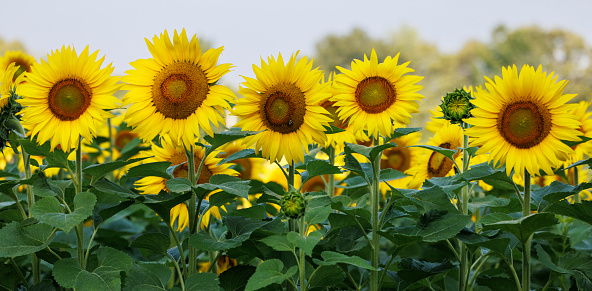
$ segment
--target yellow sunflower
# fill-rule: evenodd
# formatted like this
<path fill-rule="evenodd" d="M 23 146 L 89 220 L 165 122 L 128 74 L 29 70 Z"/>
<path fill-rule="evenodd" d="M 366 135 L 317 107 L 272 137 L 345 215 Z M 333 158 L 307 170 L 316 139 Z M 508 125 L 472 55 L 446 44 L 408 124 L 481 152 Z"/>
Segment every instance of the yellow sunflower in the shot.
<path fill-rule="evenodd" d="M 380 134 L 387 136 L 393 132 L 394 128 L 393 121 L 400 124 L 409 124 L 411 113 L 417 113 L 419 105 L 417 101 L 424 97 L 417 92 L 423 87 L 415 84 L 424 77 L 403 74 L 415 71 L 407 66 L 409 62 L 397 66 L 399 53 L 393 59 L 389 56 L 379 65 L 376 53 L 373 49 L 369 59 L 364 55 L 364 61 L 354 60 L 351 64 L 352 71 L 337 66 L 341 73 L 335 77 L 335 95 L 331 99 L 339 109 L 337 110 L 340 120 L 346 120 L 352 126 L 355 132 L 367 130 L 369 135 L 376 137 Z"/>
<path fill-rule="evenodd" d="M 31 67 L 36 62 L 34 58 L 26 54 L 21 51 L 8 51 L 4 53 L 4 57 L 0 57 L 0 70 L 6 70 L 10 64 L 14 64 L 17 69 L 12 76 L 13 80 L 20 76 L 25 72 L 31 72 Z"/>
<path fill-rule="evenodd" d="M 195 136 L 200 136 L 200 128 L 208 135 L 213 135 L 212 124 L 215 128 L 224 123 L 224 109 L 229 110 L 231 104 L 236 97 L 227 87 L 214 84 L 231 69 L 231 64 L 216 64 L 224 48 L 211 49 L 202 54 L 196 34 L 189 41 L 184 28 L 179 36 L 175 29 L 172 43 L 166 30 L 159 37 L 155 35 L 152 43 L 146 38 L 147 46 L 153 57 L 149 59 L 140 59 L 130 63 L 136 70 L 125 71 L 127 75 L 122 77 L 122 81 L 128 83 L 123 89 L 130 90 L 123 98 L 123 105 L 132 104 L 126 112 L 125 120 L 144 141 L 151 141 L 158 135 L 169 134 L 175 143 L 181 143 L 187 148 L 193 144 Z"/>
<path fill-rule="evenodd" d="M 187 159 L 183 145 L 176 145 L 167 135 L 161 138 L 161 147 L 153 144 L 150 150 L 142 152 L 143 156 L 151 157 L 143 160 L 144 163 L 168 161 L 175 165 L 183 164 L 177 167 L 173 173 L 173 177 L 188 177 L 188 172 Z M 214 152 L 207 157 L 198 180 L 196 184 L 208 183 L 212 176 L 218 174 L 237 176 L 238 172 L 230 168 L 232 164 L 228 163 L 221 165 L 217 165 L 221 159 L 215 157 L 219 152 Z M 149 176 L 139 180 L 134 184 L 142 194 L 158 194 L 162 190 L 168 191 L 166 185 L 166 179 L 154 176 Z M 186 205 L 182 203 L 171 209 L 170 213 L 171 225 L 178 219 L 178 231 L 182 231 L 188 224 L 188 214 Z M 205 213 L 202 219 L 202 228 L 208 225 L 210 218 L 210 214 L 214 215 L 216 218 L 221 219 L 218 207 L 214 207 Z M 204 156 L 205 150 L 202 148 L 194 150 L 194 156 L 195 164 L 199 165 Z"/>
<path fill-rule="evenodd" d="M 581 131 L 580 135 L 592 138 L 592 112 L 587 111 L 590 105 L 590 102 L 584 101 L 580 101 L 577 105 L 577 107 L 569 111 L 569 113 L 577 118 L 581 123 L 579 130 Z M 575 151 L 573 152 L 565 162 L 564 165 L 566 167 L 572 164 L 585 158 L 585 156 L 592 156 L 592 140 L 577 145 L 571 148 Z"/>
<path fill-rule="evenodd" d="M 566 160 L 573 151 L 570 147 L 564 144 L 562 140 L 576 141 L 581 140 L 577 137 L 582 134 L 578 129 L 581 124 L 571 112 L 577 104 L 565 104 L 576 95 L 562 93 L 568 82 L 564 80 L 557 83 L 557 77 L 542 71 L 541 65 L 535 70 L 533 66 L 523 65 L 519 75 L 516 66 L 503 68 L 502 78 L 495 76 L 495 81 L 486 77 L 486 90 L 478 90 L 475 94 L 476 99 L 471 101 L 478 107 L 472 110 L 473 118 L 465 120 L 474 126 L 466 130 L 466 134 L 474 138 L 470 145 L 480 147 L 477 154 L 490 152 L 495 165 L 499 162 L 506 165 L 506 171 L 509 176 L 513 169 L 516 175 L 521 177 L 526 169 L 531 176 L 539 175 L 540 169 L 549 174 L 553 173 L 553 167 Z"/>
<path fill-rule="evenodd" d="M 442 177 L 454 175 L 455 171 L 453 162 L 442 154 L 426 149 L 421 150 L 425 152 L 422 156 L 418 157 L 417 162 L 404 173 L 414 176 L 409 183 L 409 188 L 419 188 L 426 179 L 430 179 L 434 177 Z M 462 147 L 463 143 L 463 132 L 460 126 L 447 123 L 440 129 L 428 143 L 428 145 L 441 147 L 441 148 L 457 150 L 458 147 Z M 457 164 L 461 161 L 460 149 L 453 157 L 454 157 Z"/>
<path fill-rule="evenodd" d="M 22 81 L 24 79 L 24 75 L 21 75 L 16 78 L 13 78 L 18 69 L 18 68 L 14 63 L 10 63 L 5 70 L 0 70 L 0 110 L 8 104 L 11 93 Z"/>
<path fill-rule="evenodd" d="M 286 159 L 288 163 L 304 162 L 304 152 L 308 152 L 308 145 L 314 143 L 325 144 L 326 139 L 325 128 L 332 121 L 328 112 L 319 105 L 324 100 L 330 97 L 329 83 L 320 83 L 323 73 L 317 69 L 312 69 L 312 61 L 308 61 L 306 56 L 297 61 L 297 53 L 289 59 L 286 65 L 280 53 L 277 60 L 272 56 L 268 57 L 268 63 L 261 59 L 261 68 L 252 65 L 257 79 L 242 77 L 247 81 L 242 83 L 239 91 L 245 98 L 239 99 L 233 111 L 240 119 L 236 125 L 244 130 L 255 131 L 266 130 L 258 134 L 245 138 L 243 145 L 247 147 L 254 146 L 255 151 L 262 151 L 263 156 L 271 161 Z"/>
<path fill-rule="evenodd" d="M 79 56 L 73 48 L 64 46 L 61 50 L 56 50 L 47 56 L 47 62 L 43 60 L 32 65 L 30 73 L 25 74 L 25 81 L 18 89 L 23 98 L 16 100 L 25 107 L 22 111 L 22 125 L 31 132 L 31 136 L 37 135 L 37 142 L 41 144 L 51 139 L 51 150 L 60 144 L 62 149 L 67 152 L 77 147 L 80 136 L 91 141 L 94 137 L 99 124 L 105 123 L 107 118 L 113 117 L 109 110 L 118 107 L 119 100 L 111 95 L 120 88 L 115 77 L 110 77 L 113 69 L 110 63 L 106 68 L 101 69 L 104 58 L 97 60 L 98 50 L 90 55 L 88 45 Z"/>
<path fill-rule="evenodd" d="M 388 141 L 397 144 L 397 147 L 389 148 L 383 151 L 380 168 L 385 169 L 390 168 L 405 173 L 416 161 L 420 156 L 422 152 L 421 148 L 413 147 L 407 147 L 410 146 L 418 145 L 422 135 L 418 132 L 416 132 Z M 408 184 L 414 177 L 411 176 L 395 180 L 388 181 L 389 185 L 395 188 L 407 188 Z M 383 181 L 380 185 L 380 189 L 382 193 L 385 193 L 391 189 Z"/>
<path fill-rule="evenodd" d="M 263 168 L 262 164 L 264 160 L 257 158 L 245 158 L 236 160 L 232 162 L 241 167 L 235 169 L 239 172 L 239 176 L 244 180 L 254 179 L 255 180 L 262 180 L 263 172 Z M 235 142 L 229 143 L 224 146 L 223 151 L 218 157 L 222 159 L 226 158 L 231 155 L 244 149 L 240 144 L 240 142 L 236 141 Z"/>

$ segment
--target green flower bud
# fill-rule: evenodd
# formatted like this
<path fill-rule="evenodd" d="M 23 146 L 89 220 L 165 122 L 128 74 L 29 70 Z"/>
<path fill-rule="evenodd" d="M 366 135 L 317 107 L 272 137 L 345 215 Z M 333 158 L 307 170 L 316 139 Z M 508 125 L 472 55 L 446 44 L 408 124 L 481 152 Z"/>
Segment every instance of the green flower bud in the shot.
<path fill-rule="evenodd" d="M 440 106 L 444 115 L 443 118 L 450 121 L 451 123 L 455 124 L 460 122 L 464 119 L 472 117 L 470 110 L 476 108 L 470 101 L 470 100 L 474 99 L 470 94 L 463 89 L 455 89 L 455 91 L 451 93 L 447 93 L 441 105 Z"/>
<path fill-rule="evenodd" d="M 284 214 L 288 217 L 293 219 L 297 219 L 304 215 L 306 207 L 306 201 L 304 195 L 298 191 L 291 191 L 286 193 L 280 202 L 281 209 Z"/>

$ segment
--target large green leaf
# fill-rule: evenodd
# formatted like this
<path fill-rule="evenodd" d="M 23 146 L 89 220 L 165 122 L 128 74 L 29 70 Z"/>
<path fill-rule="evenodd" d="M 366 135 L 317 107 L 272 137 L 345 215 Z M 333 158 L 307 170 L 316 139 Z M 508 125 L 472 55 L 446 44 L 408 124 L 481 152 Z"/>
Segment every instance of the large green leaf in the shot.
<path fill-rule="evenodd" d="M 336 166 L 332 165 L 326 161 L 318 160 L 314 160 L 306 163 L 306 171 L 300 173 L 301 179 L 301 185 L 303 185 L 309 180 L 314 177 L 322 175 L 335 174 L 341 174 L 341 170 Z"/>
<path fill-rule="evenodd" d="M 219 133 L 214 133 L 213 137 L 207 135 L 203 138 L 212 146 L 208 148 L 207 154 L 213 151 L 227 143 L 237 140 L 260 133 L 261 131 L 243 131 L 239 129 L 233 128 L 233 129 Z"/>
<path fill-rule="evenodd" d="M 306 208 L 305 217 L 305 221 L 310 225 L 324 222 L 328 217 L 332 211 L 331 206 L 331 199 L 327 193 L 323 192 L 310 192 L 306 197 L 307 204 Z"/>
<path fill-rule="evenodd" d="M 198 273 L 190 276 L 186 279 L 185 284 L 185 291 L 210 291 L 223 290 L 219 285 L 219 280 L 217 275 L 212 273 Z"/>
<path fill-rule="evenodd" d="M 415 145 L 413 146 L 408 146 L 411 147 L 416 147 L 428 149 L 441 154 L 453 161 L 454 161 L 454 155 L 459 151 L 455 149 L 448 149 L 436 146 L 424 145 Z"/>
<path fill-rule="evenodd" d="M 375 270 L 367 261 L 357 256 L 349 256 L 337 252 L 329 251 L 325 251 L 321 253 L 322 261 L 317 259 L 312 259 L 316 264 L 324 266 L 330 265 L 334 265 L 340 263 L 351 265 L 362 268 L 370 270 Z"/>
<path fill-rule="evenodd" d="M 460 213 L 460 211 L 452 204 L 451 200 L 445 190 L 441 187 L 436 185 L 419 191 L 415 192 L 406 193 L 405 196 L 412 202 L 426 211 L 435 210 L 445 210 L 452 213 Z M 463 185 L 459 185 L 460 188 Z"/>
<path fill-rule="evenodd" d="M 592 225 L 592 201 L 581 201 L 581 203 L 573 204 L 569 204 L 566 200 L 552 205 L 546 211 L 553 213 L 567 216 L 575 218 L 585 222 Z"/>
<path fill-rule="evenodd" d="M 345 154 L 344 165 L 341 166 L 342 168 L 353 172 L 359 175 L 365 179 L 369 184 L 372 180 L 373 174 L 372 167 L 370 163 L 361 163 L 350 153 L 346 152 Z"/>
<path fill-rule="evenodd" d="M 135 290 L 152 291 L 163 291 L 167 290 L 167 285 L 172 273 L 170 268 L 163 264 L 151 263 L 134 263 L 129 271 L 126 275 L 124 290 L 129 291 Z"/>
<path fill-rule="evenodd" d="M 328 287 L 333 285 L 337 285 L 343 282 L 346 277 L 345 272 L 341 268 L 336 265 L 330 265 L 326 266 L 318 266 L 314 273 L 310 278 L 309 283 L 311 288 L 317 288 Z"/>
<path fill-rule="evenodd" d="M 277 259 L 272 259 L 261 262 L 258 266 L 254 274 L 250 277 L 246 286 L 245 291 L 255 290 L 266 287 L 272 284 L 280 284 L 292 276 L 297 273 L 297 266 L 293 266 L 286 271 L 284 271 L 284 266 L 283 262 Z"/>
<path fill-rule="evenodd" d="M 323 233 L 320 231 L 315 231 L 308 234 L 305 238 L 301 237 L 298 233 L 294 232 L 289 232 L 287 235 L 287 240 L 297 247 L 305 251 L 306 255 L 312 256 L 313 249 L 319 242 L 323 238 Z"/>
<path fill-rule="evenodd" d="M 420 127 L 414 128 L 398 127 L 400 128 L 396 128 L 394 132 L 390 135 L 392 136 L 387 136 L 386 135 L 385 140 L 390 140 L 395 139 L 402 136 L 407 135 L 411 133 L 416 132 L 422 130 L 422 128 Z"/>
<path fill-rule="evenodd" d="M 192 187 L 191 181 L 190 181 L 186 178 L 173 178 L 166 181 L 166 185 L 168 190 L 173 192 L 180 193 L 184 193 L 190 191 L 191 191 Z"/>
<path fill-rule="evenodd" d="M 31 207 L 31 212 L 40 222 L 48 224 L 62 230 L 67 233 L 74 227 L 82 222 L 91 215 L 96 201 L 95 195 L 89 192 L 80 192 L 74 198 L 74 207 L 72 213 L 64 213 L 64 209 L 57 198 L 53 197 L 47 197 L 40 200 Z"/>
<path fill-rule="evenodd" d="M 169 179 L 173 178 L 167 171 L 168 167 L 172 164 L 169 162 L 154 162 L 150 163 L 147 163 L 136 166 L 129 169 L 127 173 L 121 177 L 120 181 L 120 185 L 124 185 L 126 181 L 130 178 L 135 177 L 141 177 L 154 176 Z"/>
<path fill-rule="evenodd" d="M 511 233 L 517 237 L 520 241 L 524 243 L 534 232 L 540 229 L 554 225 L 558 223 L 558 221 L 554 215 L 550 213 L 536 213 L 516 220 L 506 221 L 502 221 L 490 224 L 483 225 L 483 230 L 493 230 L 498 229 L 506 231 Z"/>
<path fill-rule="evenodd" d="M 170 239 L 167 235 L 160 233 L 145 233 L 138 237 L 131 243 L 131 247 L 141 248 L 147 250 L 153 254 L 161 254 L 165 255 L 170 245 Z"/>
<path fill-rule="evenodd" d="M 54 228 L 46 224 L 44 224 L 22 225 L 16 222 L 12 222 L 0 229 L 0 257 L 15 257 L 30 254 L 46 248 L 50 244 L 53 239 L 53 236 L 50 237 Z"/>
<path fill-rule="evenodd" d="M 93 164 L 83 169 L 83 173 L 93 176 L 92 177 L 90 184 L 94 184 L 98 180 L 103 177 L 107 174 L 115 170 L 122 168 L 126 166 L 143 160 L 148 157 L 142 157 L 140 158 L 136 158 L 125 161 L 117 161 L 99 164 Z"/>
<path fill-rule="evenodd" d="M 121 281 L 120 272 L 126 272 L 130 270 L 132 266 L 132 260 L 129 256 L 122 252 L 109 247 L 101 247 L 96 251 L 97 261 L 97 266 L 92 270 L 83 270 L 79 264 L 78 259 L 70 258 L 62 259 L 56 262 L 53 269 L 53 275 L 56 280 L 62 287 L 73 288 L 80 290 L 102 291 L 103 290 L 121 290 Z"/>
<path fill-rule="evenodd" d="M 445 261 L 441 263 L 436 263 L 421 261 L 409 258 L 405 258 L 398 263 L 399 269 L 396 274 L 392 276 L 394 280 L 398 283 L 401 288 L 404 288 L 414 283 L 426 278 L 446 272 L 455 267 L 449 261 Z"/>
<path fill-rule="evenodd" d="M 240 246 L 243 242 L 249 238 L 248 236 L 243 236 L 235 238 L 227 239 L 223 237 L 219 240 L 214 238 L 207 233 L 199 232 L 199 233 L 192 235 L 189 240 L 190 245 L 199 250 L 206 251 L 222 251 L 226 250 Z"/>
<path fill-rule="evenodd" d="M 42 156 L 46 159 L 48 163 L 48 167 L 53 166 L 68 169 L 69 165 L 68 157 L 69 153 L 66 153 L 60 149 L 54 148 L 56 149 L 51 150 L 50 142 L 48 141 L 41 145 L 37 144 L 36 138 L 33 138 L 33 140 L 25 139 L 18 139 L 19 142 L 26 152 L 30 155 L 38 156 Z"/>
<path fill-rule="evenodd" d="M 248 265 L 238 265 L 227 270 L 220 274 L 219 278 L 220 282 L 220 286 L 226 291 L 235 291 L 244 290 L 247 284 L 249 278 L 255 273 L 256 267 Z"/>
<path fill-rule="evenodd" d="M 260 241 L 264 243 L 272 248 L 277 251 L 285 251 L 294 252 L 295 248 L 295 245 L 293 241 L 289 240 L 287 234 L 276 234 L 278 235 L 273 235 L 262 238 Z M 299 236 L 298 234 L 294 232 L 289 232 L 295 234 Z"/>
<path fill-rule="evenodd" d="M 592 287 L 592 281 L 585 274 L 592 272 L 592 257 L 581 252 L 575 253 L 569 253 L 559 258 L 557 265 L 553 262 L 551 256 L 545 251 L 541 245 L 534 245 L 539 259 L 545 266 L 554 271 L 561 274 L 568 274 L 574 277 L 579 290 L 590 290 Z"/>

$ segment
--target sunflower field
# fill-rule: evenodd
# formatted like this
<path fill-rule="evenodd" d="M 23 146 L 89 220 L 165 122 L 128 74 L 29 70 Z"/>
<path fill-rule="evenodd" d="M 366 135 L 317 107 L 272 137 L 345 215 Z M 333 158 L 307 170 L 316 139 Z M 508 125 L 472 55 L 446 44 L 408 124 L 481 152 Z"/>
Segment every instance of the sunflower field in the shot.
<path fill-rule="evenodd" d="M 592 112 L 588 112 L 590 102 L 573 103 L 568 83 L 537 64 L 501 68 L 501 76 L 485 77 L 483 84 L 472 88 L 459 83 L 453 92 L 443 92 L 441 105 L 431 110 L 432 118 L 423 129 L 408 126 L 423 100 L 422 85 L 430 81 L 414 74 L 411 63 L 399 63 L 399 54 L 379 57 L 375 51 L 351 62 L 351 68 L 337 67 L 337 74 L 324 74 L 307 56 L 276 54 L 260 60 L 235 92 L 218 82 L 234 66 L 217 63 L 223 47 L 202 51 L 196 35 L 189 37 L 184 29 L 171 35 L 166 31 L 145 41 L 152 58 L 133 60 L 125 76 L 112 76 L 114 68 L 88 47 L 78 51 L 69 46 L 54 50 L 39 61 L 15 50 L 0 57 L 0 174 L 0 290 L 493 290 L 592 290 L 592 171 Z M 239 121 L 228 125 L 229 115 Z"/>

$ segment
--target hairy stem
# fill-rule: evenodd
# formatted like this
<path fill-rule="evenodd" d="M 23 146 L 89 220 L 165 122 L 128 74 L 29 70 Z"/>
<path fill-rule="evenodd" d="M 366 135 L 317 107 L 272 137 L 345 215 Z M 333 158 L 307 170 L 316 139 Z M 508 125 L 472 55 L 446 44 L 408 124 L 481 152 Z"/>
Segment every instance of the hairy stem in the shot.
<path fill-rule="evenodd" d="M 379 284 L 379 273 L 378 269 L 379 261 L 380 239 L 378 232 L 380 230 L 379 219 L 379 210 L 380 196 L 379 185 L 380 163 L 382 155 L 382 150 L 372 162 L 373 176 L 372 182 L 370 186 L 371 204 L 371 214 L 372 232 L 371 265 L 376 270 L 372 270 L 370 274 L 370 286 L 372 291 L 376 291 L 380 289 Z M 373 146 L 380 145 L 379 136 L 374 138 L 373 142 Z"/>
<path fill-rule="evenodd" d="M 522 262 L 523 266 L 522 273 L 522 290 L 526 291 L 530 291 L 531 262 L 531 247 L 532 235 L 524 242 L 522 242 L 523 250 L 522 254 L 523 258 Z M 524 202 L 522 206 L 522 213 L 523 217 L 530 215 L 530 202 L 531 178 L 529 173 L 525 168 L 524 173 L 524 193 L 523 198 Z"/>

